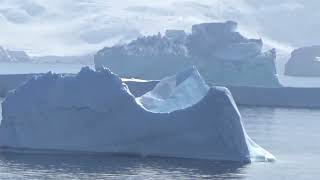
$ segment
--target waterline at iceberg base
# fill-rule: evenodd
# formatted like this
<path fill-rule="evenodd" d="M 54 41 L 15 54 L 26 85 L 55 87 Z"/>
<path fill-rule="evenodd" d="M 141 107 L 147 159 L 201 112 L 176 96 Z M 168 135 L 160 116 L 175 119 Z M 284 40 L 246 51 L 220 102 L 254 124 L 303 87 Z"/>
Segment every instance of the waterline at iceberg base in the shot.
<path fill-rule="evenodd" d="M 271 161 L 276 160 L 272 155 L 257 145 L 249 138 L 243 127 L 240 114 L 230 93 L 226 88 L 218 87 L 209 88 L 204 82 L 196 69 L 188 70 L 174 77 L 165 79 L 163 89 L 154 89 L 149 97 L 153 98 L 161 96 L 160 102 L 143 100 L 133 96 L 125 83 L 116 75 L 106 69 L 92 70 L 84 67 L 78 75 L 61 75 L 49 73 L 32 79 L 8 95 L 3 103 L 3 117 L 0 128 L 0 144 L 3 149 L 20 149 L 51 150 L 129 154 L 136 154 L 144 156 L 156 156 L 237 161 L 243 162 L 260 161 Z M 192 94 L 198 94 L 193 98 Z"/>

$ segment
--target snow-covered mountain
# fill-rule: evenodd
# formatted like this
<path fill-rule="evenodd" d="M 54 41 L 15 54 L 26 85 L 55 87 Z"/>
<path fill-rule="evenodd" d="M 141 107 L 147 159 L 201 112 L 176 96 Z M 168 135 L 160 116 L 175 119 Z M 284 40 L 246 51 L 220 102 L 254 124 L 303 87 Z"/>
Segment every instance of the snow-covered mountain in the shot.
<path fill-rule="evenodd" d="M 6 49 L 0 46 L 0 62 L 11 63 L 17 62 L 24 63 L 40 63 L 61 64 L 77 64 L 92 65 L 94 62 L 94 54 L 88 54 L 76 56 L 37 56 L 33 57 L 28 55 L 25 51 L 17 51 Z"/>
<path fill-rule="evenodd" d="M 15 51 L 6 49 L 0 46 L 0 62 L 30 62 L 31 60 L 31 59 L 27 54 L 26 52 L 22 51 Z"/>
<path fill-rule="evenodd" d="M 241 32 L 252 37 L 262 37 L 267 45 L 279 49 L 287 49 L 291 46 L 297 47 L 319 43 L 318 34 L 320 25 L 309 18 L 317 19 L 318 13 L 319 1 L 315 0 L 258 0 L 178 0 L 155 1 L 139 0 L 110 0 L 106 1 L 96 0 L 0 0 L 0 37 L 0 44 L 13 49 L 23 49 L 31 55 L 43 56 L 47 55 L 70 56 L 89 53 L 101 48 L 128 41 L 141 35 L 147 35 L 163 32 L 167 29 L 183 29 L 189 31 L 192 24 L 216 21 L 234 20 L 241 24 Z"/>
<path fill-rule="evenodd" d="M 280 86 L 277 76 L 275 63 L 276 57 L 276 53 L 274 49 L 263 52 L 263 43 L 261 39 L 249 39 L 240 34 L 237 30 L 237 23 L 232 21 L 220 23 L 208 23 L 193 25 L 192 31 L 189 35 L 182 30 L 168 30 L 165 35 L 157 34 L 159 35 L 141 37 L 127 44 L 105 48 L 99 51 L 94 58 L 96 67 L 105 66 L 122 76 L 127 77 L 132 77 L 144 79 L 160 79 L 164 77 L 178 72 L 191 66 L 196 66 L 207 82 L 222 85 L 262 86 L 273 87 Z"/>
<path fill-rule="evenodd" d="M 299 48 L 293 51 L 290 58 L 285 67 L 285 74 L 289 76 L 320 76 L 320 46 L 308 46 L 310 47 L 305 47 Z"/>

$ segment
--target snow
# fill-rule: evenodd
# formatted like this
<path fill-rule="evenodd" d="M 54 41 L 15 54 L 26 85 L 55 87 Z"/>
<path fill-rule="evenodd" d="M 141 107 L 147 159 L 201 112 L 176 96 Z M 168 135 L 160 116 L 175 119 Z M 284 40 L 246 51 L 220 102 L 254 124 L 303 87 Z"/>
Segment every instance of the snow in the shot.
<path fill-rule="evenodd" d="M 3 118 L 0 128 L 0 146 L 12 149 L 57 150 L 70 151 L 127 154 L 133 154 L 145 156 L 156 156 L 190 158 L 214 160 L 227 160 L 245 162 L 256 161 L 271 161 L 275 159 L 272 155 L 253 143 L 244 130 L 241 120 L 241 116 L 235 104 L 231 94 L 225 87 L 214 87 L 207 90 L 196 70 L 192 69 L 178 75 L 170 80 L 177 82 L 177 86 L 171 86 L 176 90 L 170 91 L 177 102 L 170 102 L 164 97 L 162 104 L 170 104 L 172 108 L 165 113 L 147 111 L 131 93 L 125 83 L 116 75 L 107 69 L 101 69 L 94 71 L 88 68 L 84 68 L 76 75 L 61 75 L 50 73 L 32 79 L 7 96 L 3 104 Z M 188 103 L 188 107 L 177 110 L 176 104 L 181 105 L 179 101 Z M 153 95 L 165 94 L 161 91 L 168 91 L 158 88 L 153 89 Z M 196 93 L 197 98 L 191 97 L 191 101 L 182 99 Z M 206 95 L 202 92 L 188 92 L 197 91 L 202 87 L 207 91 Z M 160 83 L 164 84 L 169 81 L 169 78 Z M 163 111 L 160 104 L 157 111 Z M 194 84 L 202 86 L 198 87 Z M 200 100 L 200 96 L 204 95 Z"/>
<path fill-rule="evenodd" d="M 165 35 L 168 39 L 173 40 L 171 41 L 185 42 L 187 38 L 187 35 L 185 31 L 183 30 L 166 30 Z"/>
<path fill-rule="evenodd" d="M 193 105 L 200 101 L 208 92 L 210 88 L 205 82 L 195 67 L 189 69 L 174 76 L 166 78 L 159 82 L 153 90 L 138 98 L 138 101 L 147 109 L 153 112 L 159 112 L 166 113 L 175 111 L 180 109 L 184 109 Z"/>
<path fill-rule="evenodd" d="M 151 81 L 141 79 L 129 78 L 120 78 L 125 82 L 149 82 Z"/>
<path fill-rule="evenodd" d="M 4 48 L 0 46 L 0 62 L 27 62 L 31 61 L 31 58 L 23 51 L 14 51 L 6 49 L 4 49 Z"/>
<path fill-rule="evenodd" d="M 181 71 L 191 66 L 196 66 L 204 77 L 205 81 L 212 84 L 223 85 L 271 87 L 281 87 L 278 79 L 275 62 L 276 58 L 276 51 L 273 49 L 263 52 L 263 43 L 261 39 L 249 39 L 237 32 L 237 23 L 232 21 L 219 23 L 211 23 L 197 24 L 192 27 L 192 34 L 187 34 L 182 30 L 168 30 L 164 36 L 160 34 L 152 36 L 141 37 L 127 44 L 104 48 L 97 53 L 95 57 L 95 63 L 96 67 L 108 67 L 114 72 L 123 77 L 132 77 L 140 79 L 163 79 L 163 78 Z"/>

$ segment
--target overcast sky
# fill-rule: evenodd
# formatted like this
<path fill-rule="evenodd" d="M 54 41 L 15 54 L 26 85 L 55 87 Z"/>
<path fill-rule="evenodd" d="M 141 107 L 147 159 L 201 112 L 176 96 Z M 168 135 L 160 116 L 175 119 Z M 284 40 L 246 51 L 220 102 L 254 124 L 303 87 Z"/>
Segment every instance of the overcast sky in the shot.
<path fill-rule="evenodd" d="M 320 25 L 319 20 L 320 14 L 317 10 L 320 4 L 319 0 L 218 0 L 167 0 L 163 1 L 139 0 L 0 0 L 0 45 L 8 48 L 25 50 L 34 55 L 74 55 L 83 54 L 97 50 L 105 46 L 123 42 L 143 34 L 152 34 L 170 28 L 176 28 L 190 30 L 191 24 L 214 21 L 234 20 L 239 23 L 241 32 L 250 37 L 261 37 L 269 47 L 275 47 L 284 51 L 288 51 L 292 48 L 307 45 L 320 44 Z"/>

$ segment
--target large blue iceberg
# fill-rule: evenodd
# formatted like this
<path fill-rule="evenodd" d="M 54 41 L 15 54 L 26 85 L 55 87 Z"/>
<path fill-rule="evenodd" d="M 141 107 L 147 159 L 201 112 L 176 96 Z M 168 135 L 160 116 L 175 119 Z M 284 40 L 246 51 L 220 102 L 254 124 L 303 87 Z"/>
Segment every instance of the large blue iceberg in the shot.
<path fill-rule="evenodd" d="M 57 150 L 87 152 L 126 154 L 135 154 L 145 156 L 157 156 L 239 161 L 243 162 L 258 161 L 270 161 L 275 159 L 272 155 L 254 143 L 248 136 L 243 127 L 240 114 L 230 93 L 226 88 L 218 87 L 209 88 L 202 79 L 198 71 L 193 68 L 183 72 L 174 77 L 167 78 L 160 82 L 163 86 L 157 87 L 148 94 L 149 100 L 158 96 L 160 102 L 147 100 L 146 95 L 139 98 L 133 96 L 125 83 L 116 75 L 107 69 L 100 69 L 96 71 L 84 67 L 78 75 L 61 75 L 49 73 L 31 80 L 8 95 L 3 103 L 3 117 L 0 128 L 0 144 L 3 149 Z M 196 94 L 195 98 L 192 94 Z"/>
<path fill-rule="evenodd" d="M 279 87 L 281 86 L 278 80 L 275 63 L 276 57 L 276 51 L 273 49 L 266 52 L 262 52 L 263 43 L 261 39 L 249 39 L 241 35 L 237 30 L 237 23 L 230 21 L 223 23 L 205 23 L 192 26 L 192 32 L 188 34 L 181 30 L 168 30 L 164 36 L 160 34 L 152 36 L 142 37 L 127 44 L 113 47 L 107 47 L 99 51 L 95 56 L 95 63 L 96 67 L 106 66 L 122 77 L 133 77 L 141 79 L 160 79 L 177 73 L 193 65 L 197 67 L 207 83 L 222 85 L 247 86 L 270 87 Z"/>

